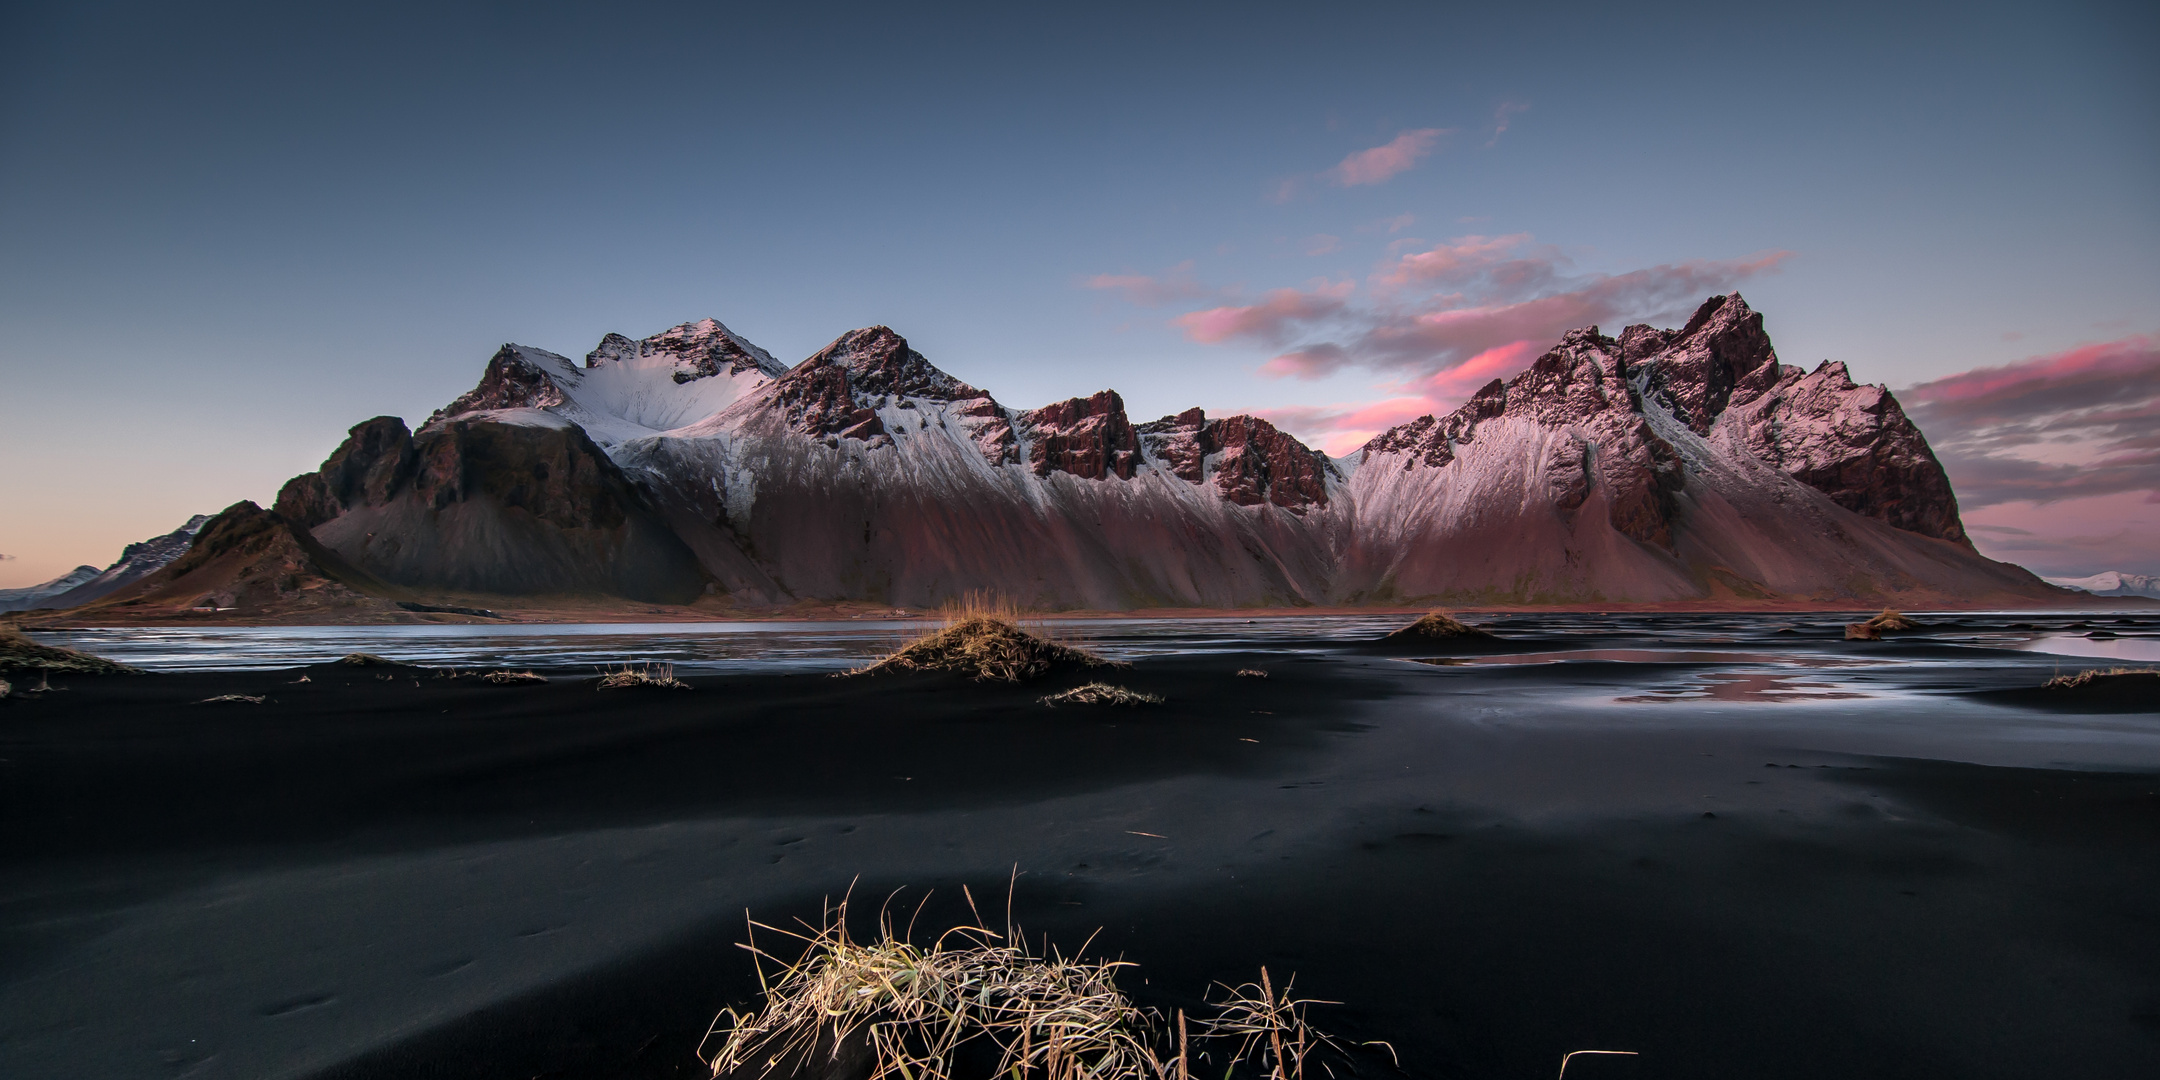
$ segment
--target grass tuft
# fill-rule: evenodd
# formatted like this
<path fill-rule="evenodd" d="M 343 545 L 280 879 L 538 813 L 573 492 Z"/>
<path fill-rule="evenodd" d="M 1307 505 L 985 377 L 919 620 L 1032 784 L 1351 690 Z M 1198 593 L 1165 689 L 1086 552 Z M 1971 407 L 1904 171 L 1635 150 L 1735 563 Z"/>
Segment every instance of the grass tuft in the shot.
<path fill-rule="evenodd" d="M 1109 705 L 1125 707 L 1160 704 L 1166 700 L 1161 696 L 1134 691 L 1127 688 L 1100 682 L 1092 682 L 1082 686 L 1040 698 L 1040 703 L 1049 707 L 1069 704 L 1082 705 Z"/>
<path fill-rule="evenodd" d="M 1426 639 L 1494 638 L 1493 634 L 1480 628 L 1460 622 L 1447 612 L 1434 610 L 1411 624 L 1389 634 L 1383 640 L 1394 641 Z"/>
<path fill-rule="evenodd" d="M 0 671 L 37 671 L 53 673 L 96 674 L 141 674 L 139 669 L 70 648 L 40 644 L 14 627 L 0 626 Z"/>
<path fill-rule="evenodd" d="M 2069 675 L 2060 675 L 2050 678 L 2043 684 L 2043 688 L 2055 690 L 2074 690 L 2096 685 L 2119 684 L 2133 684 L 2150 679 L 2160 684 L 2160 669 L 2114 667 L 2105 669 L 2088 669 Z"/>
<path fill-rule="evenodd" d="M 1924 628 L 1920 625 L 1894 609 L 1886 607 L 1878 614 L 1863 622 L 1845 625 L 1845 641 L 1880 641 L 1885 633 L 1910 631 Z"/>
<path fill-rule="evenodd" d="M 1045 944 L 1043 956 L 1030 950 L 1016 927 L 1001 934 L 975 925 L 952 928 L 925 947 L 896 932 L 889 916 L 881 915 L 875 940 L 859 943 L 849 935 L 845 898 L 815 927 L 787 930 L 752 921 L 747 949 L 757 966 L 765 1004 L 755 1011 L 724 1010 L 706 1036 L 723 1040 L 708 1062 L 715 1078 L 815 1077 L 845 1072 L 872 1080 L 953 1080 L 967 1061 L 966 1075 L 1005 1080 L 1187 1080 L 1194 1056 L 1225 1066 L 1221 1075 L 1303 1080 L 1306 1060 L 1319 1047 L 1343 1050 L 1332 1038 L 1311 1028 L 1303 1013 L 1314 1002 L 1292 999 L 1287 984 L 1278 992 L 1264 968 L 1259 983 L 1228 987 L 1224 1000 L 1206 1004 L 1211 1014 L 1165 1024 L 1162 1014 L 1136 1006 L 1116 985 L 1116 975 L 1130 963 L 1066 958 Z M 779 959 L 756 944 L 759 931 L 800 941 L 804 950 L 793 961 Z M 1231 1051 L 1220 1059 L 1206 1053 L 1209 1047 Z"/>
<path fill-rule="evenodd" d="M 345 655 L 335 662 L 340 665 L 358 667 L 407 667 L 411 665 L 396 661 L 374 654 L 362 652 L 356 652 Z"/>
<path fill-rule="evenodd" d="M 234 693 L 215 696 L 200 700 L 195 704 L 261 704 L 265 702 L 267 696 L 259 695 L 246 695 Z"/>
<path fill-rule="evenodd" d="M 1047 673 L 1058 667 L 1125 667 L 1088 651 L 1060 644 L 1021 628 L 1019 610 L 1006 602 L 987 600 L 973 594 L 960 604 L 947 609 L 942 626 L 912 641 L 888 655 L 862 667 L 844 673 L 847 677 L 902 672 L 943 672 L 963 675 L 973 680 L 1018 683 Z"/>
<path fill-rule="evenodd" d="M 519 671 L 499 670 L 486 673 L 480 676 L 481 681 L 493 685 L 522 685 L 543 684 L 547 682 L 546 678 L 530 671 Z"/>
<path fill-rule="evenodd" d="M 690 684 L 674 677 L 672 664 L 654 663 L 636 666 L 627 663 L 617 670 L 603 670 L 595 684 L 598 689 L 658 688 L 663 689 L 691 689 Z M 531 673 L 496 673 L 498 674 L 529 674 Z"/>

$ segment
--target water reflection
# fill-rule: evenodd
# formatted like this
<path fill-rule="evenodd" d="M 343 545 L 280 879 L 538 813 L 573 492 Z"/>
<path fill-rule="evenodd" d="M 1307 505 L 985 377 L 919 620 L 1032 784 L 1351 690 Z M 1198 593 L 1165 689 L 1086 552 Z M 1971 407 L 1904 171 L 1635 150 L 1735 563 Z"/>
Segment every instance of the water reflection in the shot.
<path fill-rule="evenodd" d="M 35 633 L 39 640 L 80 648 L 153 670 L 268 669 L 323 662 L 358 650 L 431 666 L 528 668 L 570 672 L 629 662 L 669 662 L 685 673 L 841 670 L 886 651 L 932 624 L 914 620 L 773 622 L 114 628 Z M 1541 651 L 1475 658 L 1474 665 L 1594 661 L 1829 668 L 1897 662 L 1897 648 L 1842 642 L 1842 626 L 1873 612 L 1779 613 L 1537 612 L 1463 615 L 1508 640 L 1541 647 Z M 1044 619 L 1035 623 L 1053 636 L 1122 659 L 1172 652 L 1217 652 L 1277 649 L 1324 651 L 1375 640 L 1411 620 L 1401 613 L 1251 618 Z M 2160 616 L 2115 617 L 2073 612 L 1912 613 L 1926 628 L 1884 646 L 1923 645 L 1966 650 L 2016 650 L 2127 663 L 2160 662 Z"/>

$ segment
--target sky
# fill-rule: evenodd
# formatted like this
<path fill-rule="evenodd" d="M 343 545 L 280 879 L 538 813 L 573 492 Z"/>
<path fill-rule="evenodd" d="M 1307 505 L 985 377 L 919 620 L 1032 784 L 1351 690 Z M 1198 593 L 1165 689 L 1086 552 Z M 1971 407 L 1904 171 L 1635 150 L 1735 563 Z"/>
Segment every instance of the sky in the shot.
<path fill-rule="evenodd" d="M 420 419 L 473 384 L 494 348 L 509 340 L 579 357 L 609 331 L 641 336 L 709 315 L 793 363 L 852 327 L 889 324 L 943 369 L 1021 408 L 1115 387 L 1137 420 L 1179 411 L 1258 412 L 1333 453 L 1520 369 L 1573 325 L 1676 324 L 1706 296 L 1738 288 L 1760 312 L 1786 364 L 1844 360 L 1856 378 L 1893 387 L 1944 459 L 1979 549 L 2050 575 L 2160 571 L 2160 73 L 2148 54 L 2160 22 L 2151 4 L 1266 5 L 327 5 L 85 2 L 0 8 L 0 588 L 35 583 L 245 498 L 265 503 L 370 415 Z"/>

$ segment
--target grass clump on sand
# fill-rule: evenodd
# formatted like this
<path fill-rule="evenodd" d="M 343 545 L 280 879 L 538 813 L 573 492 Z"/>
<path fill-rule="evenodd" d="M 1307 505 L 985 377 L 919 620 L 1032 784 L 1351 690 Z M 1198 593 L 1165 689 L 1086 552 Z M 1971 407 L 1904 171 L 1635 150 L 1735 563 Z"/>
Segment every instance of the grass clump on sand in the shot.
<path fill-rule="evenodd" d="M 486 673 L 480 677 L 481 681 L 491 685 L 524 685 L 543 684 L 547 682 L 546 678 L 530 671 L 517 671 L 499 670 Z"/>
<path fill-rule="evenodd" d="M 2106 669 L 2089 669 L 2072 674 L 2052 677 L 2042 685 L 2045 690 L 2078 690 L 2090 687 L 2096 688 L 2113 685 L 2133 687 L 2140 683 L 2149 683 L 2156 692 L 2160 692 L 2160 669 L 2115 667 Z"/>
<path fill-rule="evenodd" d="M 379 667 L 400 668 L 413 666 L 374 654 L 362 652 L 356 652 L 345 655 L 335 662 L 340 665 L 358 667 Z"/>
<path fill-rule="evenodd" d="M 1845 625 L 1845 640 L 1881 641 L 1883 633 L 1908 631 L 1920 629 L 1921 625 L 1908 618 L 1897 610 L 1885 607 L 1882 612 L 1863 622 Z"/>
<path fill-rule="evenodd" d="M 1493 634 L 1480 628 L 1460 622 L 1447 612 L 1435 609 L 1411 624 L 1388 634 L 1383 640 L 1396 641 L 1432 639 L 1494 638 Z"/>
<path fill-rule="evenodd" d="M 0 626 L 0 671 L 38 671 L 52 673 L 98 674 L 140 674 L 139 669 L 70 648 L 40 644 L 14 627 Z"/>
<path fill-rule="evenodd" d="M 674 677 L 672 664 L 650 663 L 640 666 L 634 666 L 626 663 L 619 670 L 604 670 L 595 683 L 597 689 L 657 688 L 662 689 L 691 689 L 690 684 Z"/>
<path fill-rule="evenodd" d="M 196 704 L 261 704 L 265 702 L 267 696 L 259 695 L 249 695 L 230 693 L 199 700 Z"/>
<path fill-rule="evenodd" d="M 1160 704 L 1166 700 L 1161 696 L 1134 691 L 1127 688 L 1100 682 L 1092 682 L 1082 686 L 1040 698 L 1040 703 L 1049 707 L 1069 704 L 1082 705 L 1109 705 L 1125 707 Z"/>
<path fill-rule="evenodd" d="M 848 677 L 899 672 L 942 672 L 960 674 L 974 680 L 1016 683 L 1037 677 L 1063 665 L 1087 668 L 1124 666 L 1082 649 L 1062 645 L 1021 628 L 1017 608 L 972 597 L 948 611 L 942 627 L 911 642 L 883 658 L 845 673 Z"/>
<path fill-rule="evenodd" d="M 706 1037 L 725 1036 L 709 1062 L 715 1078 L 818 1077 L 846 1073 L 872 1080 L 1186 1080 L 1193 1056 L 1207 1057 L 1224 1075 L 1302 1080 L 1306 1059 L 1318 1048 L 1342 1049 L 1304 1021 L 1308 1002 L 1293 999 L 1287 984 L 1278 992 L 1263 968 L 1261 982 L 1230 989 L 1208 1016 L 1166 1018 L 1136 1005 L 1116 986 L 1115 975 L 1130 963 L 1035 955 L 1011 925 L 1004 934 L 973 926 L 954 928 L 926 947 L 916 945 L 881 918 L 877 940 L 857 943 L 847 932 L 845 900 L 817 926 L 799 933 L 752 922 L 748 949 L 756 959 L 765 1005 L 751 1013 L 726 1009 Z M 757 947 L 758 929 L 804 942 L 802 955 L 790 963 Z M 1230 1051 L 1220 1059 L 1206 1054 L 1206 1047 Z"/>

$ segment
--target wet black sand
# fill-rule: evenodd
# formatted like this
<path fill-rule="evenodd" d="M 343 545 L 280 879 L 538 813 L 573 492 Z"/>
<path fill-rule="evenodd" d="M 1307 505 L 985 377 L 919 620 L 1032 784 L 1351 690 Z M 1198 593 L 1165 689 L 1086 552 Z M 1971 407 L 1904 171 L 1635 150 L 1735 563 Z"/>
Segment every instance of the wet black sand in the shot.
<path fill-rule="evenodd" d="M 936 888 L 925 922 L 958 920 L 960 883 L 1000 905 L 1016 863 L 1015 919 L 1069 949 L 1100 928 L 1097 947 L 1141 964 L 1133 991 L 1156 1006 L 1187 1004 L 1213 980 L 1296 971 L 1301 992 L 1346 1003 L 1315 1015 L 1341 1036 L 1392 1041 L 1409 1076 L 1548 1077 L 1572 1048 L 1638 1049 L 1642 1058 L 1578 1061 L 1570 1076 L 2147 1076 L 2160 1056 L 2160 710 L 2061 708 L 2020 693 L 2066 663 L 1918 638 L 1872 649 L 1811 642 L 1791 666 L 1631 662 L 1438 667 L 1340 643 L 1146 659 L 1116 680 L 1172 699 L 1153 711 L 1044 710 L 1033 699 L 1061 682 L 1010 690 L 925 678 L 866 681 L 783 675 L 693 678 L 690 692 L 488 687 L 369 669 L 87 679 L 0 713 L 0 1074 L 12 1076 L 696 1076 L 695 1043 L 714 1013 L 755 990 L 739 941 L 745 907 L 766 922 L 815 913 L 826 894 Z M 1684 697 L 1743 667 L 1768 689 L 1724 700 Z M 1502 652 L 1626 645 L 1617 640 L 1511 640 Z M 219 693 L 266 694 L 265 704 L 188 705 Z M 1702 647 L 1759 654 L 1780 648 L 1768 638 Z M 1778 702 L 1790 687 L 1864 696 Z"/>

